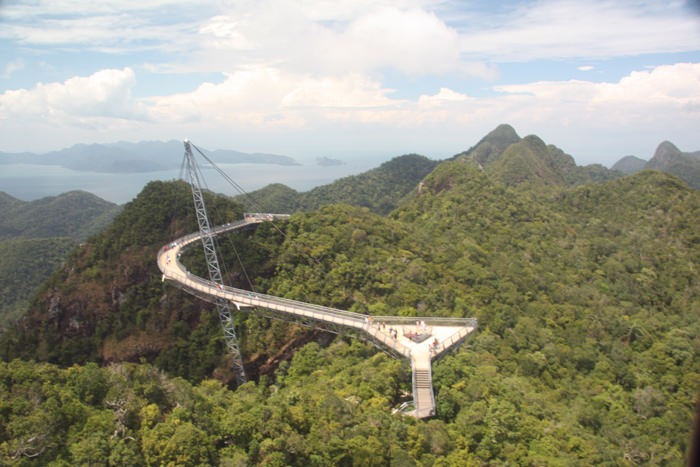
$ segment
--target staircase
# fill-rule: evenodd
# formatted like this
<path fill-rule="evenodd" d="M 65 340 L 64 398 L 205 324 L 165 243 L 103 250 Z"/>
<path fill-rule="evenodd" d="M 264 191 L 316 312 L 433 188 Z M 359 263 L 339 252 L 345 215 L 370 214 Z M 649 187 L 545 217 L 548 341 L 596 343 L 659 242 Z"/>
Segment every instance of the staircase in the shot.
<path fill-rule="evenodd" d="M 435 404 L 430 367 L 426 368 L 414 368 L 413 373 L 413 392 L 415 404 L 415 415 L 419 418 L 423 418 L 431 416 L 435 414 Z"/>

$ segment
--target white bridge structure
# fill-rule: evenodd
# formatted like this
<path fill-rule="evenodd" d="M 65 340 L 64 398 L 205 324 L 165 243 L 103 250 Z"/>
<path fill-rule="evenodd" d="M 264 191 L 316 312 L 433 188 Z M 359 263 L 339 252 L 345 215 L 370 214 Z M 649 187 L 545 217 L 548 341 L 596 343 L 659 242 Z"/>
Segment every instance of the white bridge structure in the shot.
<path fill-rule="evenodd" d="M 405 357 L 411 361 L 415 409 L 408 413 L 419 418 L 435 416 L 435 401 L 432 383 L 431 362 L 462 343 L 478 326 L 475 318 L 400 317 L 394 316 L 372 316 L 273 296 L 219 284 L 190 273 L 180 261 L 181 252 L 198 244 L 201 240 L 201 233 L 195 233 L 180 238 L 163 247 L 159 252 L 157 262 L 165 280 L 200 298 L 213 303 L 223 299 L 240 310 L 253 312 L 266 317 L 296 322 L 303 325 L 336 333 L 349 335 L 371 342 L 394 356 Z M 228 232 L 250 228 L 274 218 L 289 217 L 276 214 L 251 214 L 243 219 L 211 229 L 211 234 L 215 236 Z"/>
<path fill-rule="evenodd" d="M 477 328 L 477 319 L 471 318 L 372 316 L 268 295 L 224 285 L 213 238 L 225 233 L 253 228 L 262 223 L 290 217 L 283 214 L 252 213 L 244 215 L 244 219 L 228 223 L 214 228 L 210 227 L 201 188 L 200 175 L 192 154 L 190 141 L 185 140 L 185 159 L 200 231 L 174 240 L 160 249 L 156 260 L 165 280 L 193 295 L 215 304 L 218 311 L 227 347 L 232 357 L 238 381 L 244 382 L 246 377 L 231 314 L 232 308 L 255 313 L 266 317 L 293 322 L 318 329 L 359 338 L 374 344 L 391 355 L 411 359 L 414 409 L 403 412 L 421 419 L 435 415 L 435 400 L 432 383 L 431 363 L 462 343 Z M 201 242 L 209 271 L 209 279 L 197 276 L 188 271 L 180 260 L 181 252 Z M 217 169 L 215 164 L 196 148 Z"/>

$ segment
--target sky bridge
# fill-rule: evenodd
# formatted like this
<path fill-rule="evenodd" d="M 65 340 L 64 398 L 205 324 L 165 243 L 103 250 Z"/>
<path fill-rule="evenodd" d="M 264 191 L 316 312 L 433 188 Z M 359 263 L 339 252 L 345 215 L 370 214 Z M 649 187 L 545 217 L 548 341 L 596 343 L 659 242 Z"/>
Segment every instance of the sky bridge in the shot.
<path fill-rule="evenodd" d="M 166 245 L 159 251 L 157 262 L 165 280 L 200 298 L 213 303 L 227 302 L 232 304 L 239 310 L 249 311 L 269 318 L 280 319 L 327 331 L 359 338 L 372 343 L 394 356 L 407 358 L 411 360 L 414 409 L 407 413 L 420 419 L 435 415 L 435 401 L 432 383 L 431 363 L 462 343 L 478 326 L 475 318 L 400 317 L 394 316 L 372 316 L 283 298 L 231 287 L 197 276 L 189 272 L 179 260 L 181 252 L 196 245 L 204 234 L 195 233 L 180 238 Z M 210 229 L 208 233 L 213 237 L 228 232 L 253 228 L 263 222 L 289 217 L 283 214 L 251 213 L 245 215 L 244 219 Z"/>

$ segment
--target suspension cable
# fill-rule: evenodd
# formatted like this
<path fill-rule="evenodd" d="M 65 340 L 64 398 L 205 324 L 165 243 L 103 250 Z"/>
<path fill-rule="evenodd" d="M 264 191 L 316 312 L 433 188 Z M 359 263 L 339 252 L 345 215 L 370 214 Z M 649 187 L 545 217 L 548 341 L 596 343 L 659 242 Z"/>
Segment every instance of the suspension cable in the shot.
<path fill-rule="evenodd" d="M 235 254 L 243 274 L 252 291 L 256 291 L 256 289 L 248 274 L 241 257 L 230 235 L 228 237 L 229 243 Z M 199 173 L 199 178 L 207 191 L 211 191 L 208 187 L 204 174 L 199 166 L 195 165 L 195 170 Z M 231 276 L 226 263 L 224 260 L 220 265 L 224 271 L 223 277 L 229 277 Z M 216 203 L 211 203 L 209 208 L 216 216 L 218 213 Z M 220 250 L 220 244 L 219 237 L 217 236 L 212 239 Z M 190 142 L 190 145 L 196 148 L 199 153 L 203 155 L 203 153 Z M 209 163 L 213 165 L 213 161 Z"/>
<path fill-rule="evenodd" d="M 250 203 L 256 211 L 260 212 L 264 211 L 251 195 L 221 169 L 207 156 L 194 144 L 190 143 L 197 151 L 215 170 L 220 173 L 228 183 L 237 191 L 248 199 Z M 286 233 L 279 228 L 273 221 L 270 221 L 274 228 L 287 239 Z"/>
<path fill-rule="evenodd" d="M 191 142 L 190 144 L 214 169 L 240 194 L 246 197 L 250 204 L 257 212 L 261 212 L 264 210 L 250 194 L 212 161 L 203 151 Z M 304 251 L 304 250 L 300 249 L 298 251 L 318 266 L 322 266 L 319 260 Z M 273 220 L 269 220 L 270 223 L 276 231 L 282 235 L 285 240 L 288 240 L 288 235 L 281 229 L 277 226 Z"/>

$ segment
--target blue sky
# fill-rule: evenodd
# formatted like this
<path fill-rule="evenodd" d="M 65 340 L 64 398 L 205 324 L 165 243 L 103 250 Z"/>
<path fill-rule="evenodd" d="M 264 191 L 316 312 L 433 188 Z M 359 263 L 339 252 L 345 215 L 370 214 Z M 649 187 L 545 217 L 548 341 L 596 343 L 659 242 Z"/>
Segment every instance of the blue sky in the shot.
<path fill-rule="evenodd" d="M 467 149 L 500 123 L 511 123 L 522 137 L 533 133 L 573 155 L 579 164 L 601 163 L 609 166 L 627 153 L 648 159 L 661 141 L 670 140 L 682 150 L 700 150 L 700 9 L 697 1 L 570 1 L 310 0 L 280 1 L 60 0 L 0 1 L 0 152 L 46 152 L 79 143 L 179 139 L 190 138 L 202 147 L 279 153 L 310 161 L 320 156 L 384 160 L 410 151 L 441 159 Z"/>

